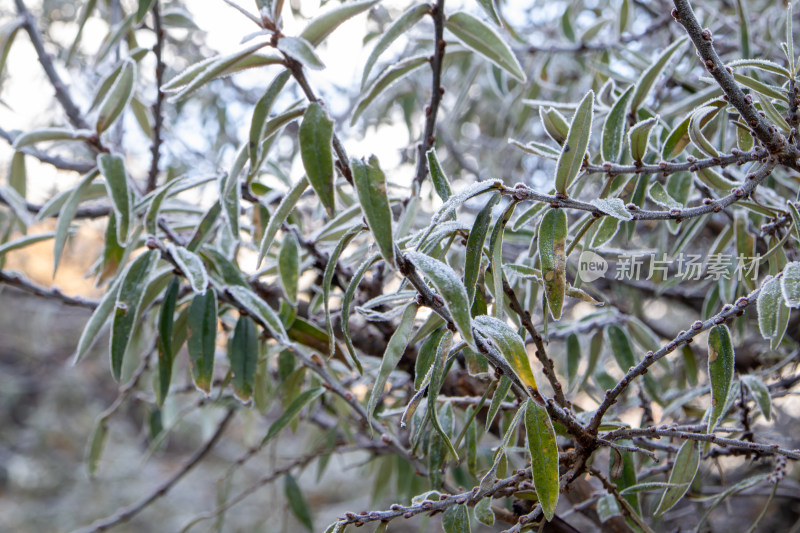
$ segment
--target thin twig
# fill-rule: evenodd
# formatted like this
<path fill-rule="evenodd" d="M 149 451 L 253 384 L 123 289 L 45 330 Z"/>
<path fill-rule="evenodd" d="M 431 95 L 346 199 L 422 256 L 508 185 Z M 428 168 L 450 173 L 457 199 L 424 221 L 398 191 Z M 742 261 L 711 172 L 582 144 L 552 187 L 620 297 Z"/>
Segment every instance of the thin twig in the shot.
<path fill-rule="evenodd" d="M 88 309 L 94 309 L 99 305 L 99 301 L 86 299 L 81 297 L 73 297 L 65 295 L 57 287 L 49 288 L 42 287 L 28 280 L 21 275 L 0 270 L 0 284 L 4 284 L 15 287 L 24 291 L 44 298 L 57 300 L 64 304 L 69 306 L 82 307 Z"/>
<path fill-rule="evenodd" d="M 164 31 L 161 25 L 161 17 L 159 4 L 159 0 L 156 0 L 153 4 L 151 12 L 153 19 L 154 30 L 156 37 L 156 41 L 153 47 L 153 51 L 156 59 L 155 75 L 156 95 L 156 99 L 152 107 L 154 119 L 153 132 L 153 139 L 150 150 L 151 152 L 151 162 L 145 192 L 150 192 L 156 188 L 159 169 L 160 151 L 162 140 L 161 136 L 163 120 L 163 113 L 162 108 L 165 94 L 162 90 L 162 83 L 165 66 L 163 62 L 162 57 L 164 38 Z"/>
<path fill-rule="evenodd" d="M 198 464 L 212 449 L 222 436 L 229 423 L 232 419 L 235 412 L 235 408 L 229 408 L 221 422 L 219 423 L 213 436 L 199 449 L 193 455 L 180 469 L 154 491 L 136 503 L 122 509 L 113 515 L 94 523 L 86 528 L 74 531 L 74 533 L 94 533 L 107 530 L 119 524 L 127 521 L 147 507 L 156 500 L 164 495 L 182 478 Z"/>

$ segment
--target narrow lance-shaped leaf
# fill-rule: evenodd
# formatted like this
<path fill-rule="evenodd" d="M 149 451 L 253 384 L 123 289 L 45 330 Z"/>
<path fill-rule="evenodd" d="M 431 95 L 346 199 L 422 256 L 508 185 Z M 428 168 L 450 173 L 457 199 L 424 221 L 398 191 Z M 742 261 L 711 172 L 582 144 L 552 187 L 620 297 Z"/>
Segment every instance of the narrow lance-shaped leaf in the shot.
<path fill-rule="evenodd" d="M 366 88 L 369 75 L 375 63 L 380 56 L 399 36 L 403 34 L 420 20 L 430 9 L 429 4 L 420 4 L 411 7 L 399 17 L 395 21 L 392 25 L 385 29 L 372 51 L 365 64 L 362 76 L 361 85 L 362 90 Z"/>
<path fill-rule="evenodd" d="M 158 259 L 158 252 L 154 250 L 148 250 L 134 260 L 126 270 L 115 305 L 115 310 L 113 318 L 110 348 L 110 354 L 112 373 L 116 380 L 120 380 L 124 356 L 130 342 L 132 331 L 139 314 L 139 306 L 146 288 L 146 283 L 154 266 Z"/>
<path fill-rule="evenodd" d="M 126 59 L 123 64 L 119 75 L 107 93 L 99 106 L 96 128 L 97 132 L 101 133 L 109 128 L 122 113 L 129 103 L 132 96 L 136 77 L 136 63 L 130 59 Z"/>
<path fill-rule="evenodd" d="M 558 450 L 554 429 L 546 409 L 532 399 L 527 399 L 525 422 L 529 449 L 532 460 L 532 475 L 537 496 L 542 508 L 545 518 L 549 521 L 553 519 L 559 495 L 559 483 Z"/>
<path fill-rule="evenodd" d="M 623 372 L 627 372 L 635 364 L 635 360 L 632 348 L 627 334 L 616 324 L 611 324 L 606 331 L 610 347 L 617 362 L 620 368 Z"/>
<path fill-rule="evenodd" d="M 174 357 L 173 344 L 172 346 L 173 336 L 174 315 L 181 283 L 179 277 L 173 276 L 163 300 L 159 314 L 158 327 L 158 366 L 157 403 L 161 407 L 168 394 L 171 380 Z"/>
<path fill-rule="evenodd" d="M 283 429 L 309 404 L 323 394 L 325 389 L 322 387 L 317 387 L 305 391 L 299 394 L 289 405 L 284 412 L 270 427 L 260 445 L 263 446 L 278 434 Z"/>
<path fill-rule="evenodd" d="M 329 353 L 334 355 L 336 338 L 334 334 L 330 311 L 330 294 L 333 277 L 335 274 L 338 261 L 345 247 L 362 231 L 363 227 L 360 225 L 350 229 L 339 241 L 334 249 L 330 254 L 328 260 L 323 276 L 322 290 L 323 292 L 323 305 L 325 312 L 325 316 L 327 331 L 329 339 Z M 364 371 L 358 358 L 354 356 L 353 361 L 360 373 Z"/>
<path fill-rule="evenodd" d="M 524 83 L 526 79 L 525 74 L 511 49 L 493 28 L 473 16 L 463 12 L 457 12 L 447 18 L 446 28 L 451 32 L 466 46 L 484 57 L 519 81 Z"/>
<path fill-rule="evenodd" d="M 544 108 L 543 106 L 539 108 L 539 116 L 546 133 L 561 147 L 567 140 L 570 126 L 565 117 L 556 109 L 552 107 Z"/>
<path fill-rule="evenodd" d="M 401 61 L 385 69 L 375 80 L 356 106 L 351 119 L 350 124 L 354 124 L 359 117 L 374 100 L 389 87 L 394 83 L 408 75 L 415 70 L 429 63 L 428 56 L 422 55 L 418 55 Z"/>
<path fill-rule="evenodd" d="M 789 307 L 796 308 L 800 307 L 800 262 L 795 261 L 787 264 L 784 268 L 781 280 L 781 289 L 785 304 Z"/>
<path fill-rule="evenodd" d="M 351 165 L 355 187 L 357 192 L 362 211 L 381 254 L 389 266 L 393 267 L 395 263 L 392 221 L 392 213 L 387 193 L 385 176 L 379 165 L 378 159 L 373 154 L 370 158 L 368 163 L 355 158 L 351 159 Z"/>
<path fill-rule="evenodd" d="M 500 195 L 492 195 L 483 208 L 478 214 L 468 237 L 466 246 L 464 282 L 467 292 L 470 307 L 475 296 L 476 286 L 479 274 L 484 245 L 491 217 L 493 207 L 499 202 Z"/>
<path fill-rule="evenodd" d="M 293 514 L 302 525 L 309 531 L 313 531 L 313 522 L 310 511 L 311 508 L 303 495 L 300 487 L 292 474 L 288 473 L 284 476 L 284 493 L 287 499 L 290 508 Z"/>
<path fill-rule="evenodd" d="M 53 273 L 54 277 L 58 268 L 69 231 L 71 222 L 86 191 L 98 174 L 97 170 L 93 170 L 84 177 L 73 190 L 70 194 L 60 211 L 55 233 L 54 250 L 54 268 Z"/>
<path fill-rule="evenodd" d="M 293 59 L 299 62 L 309 69 L 318 70 L 324 69 L 325 67 L 321 60 L 314 50 L 313 46 L 306 40 L 300 37 L 296 37 L 282 36 L 277 43 L 277 48 Z"/>
<path fill-rule="evenodd" d="M 120 243 L 126 243 L 132 222 L 131 193 L 128 186 L 128 180 L 123 158 L 117 154 L 102 153 L 97 156 L 97 164 L 100 171 L 106 179 L 106 185 L 117 216 L 117 238 Z"/>
<path fill-rule="evenodd" d="M 367 416 L 371 419 L 378 402 L 383 393 L 390 374 L 394 370 L 408 343 L 413 326 L 418 307 L 414 302 L 407 306 L 399 323 L 388 343 L 384 352 L 379 372 L 370 395 L 367 410 Z"/>
<path fill-rule="evenodd" d="M 682 445 L 677 454 L 670 474 L 668 483 L 675 486 L 666 489 L 663 495 L 654 516 L 660 516 L 671 508 L 681 500 L 690 487 L 698 470 L 700 459 L 699 445 L 695 441 L 687 440 Z"/>
<path fill-rule="evenodd" d="M 771 418 L 772 400 L 769 390 L 762 380 L 758 377 L 754 375 L 741 375 L 741 381 L 747 388 L 754 399 L 761 413 L 768 422 Z"/>
<path fill-rule="evenodd" d="M 712 328 L 708 335 L 708 370 L 711 387 L 711 405 L 708 426 L 709 433 L 713 431 L 723 413 L 734 375 L 734 351 L 728 327 L 724 324 Z"/>
<path fill-rule="evenodd" d="M 324 108 L 319 103 L 315 102 L 308 106 L 299 129 L 300 153 L 309 182 L 331 217 L 334 213 L 335 205 L 334 168 L 332 150 L 333 122 L 328 116 Z"/>
<path fill-rule="evenodd" d="M 278 341 L 285 345 L 291 344 L 284 326 L 276 312 L 258 295 L 246 286 L 235 285 L 224 288 L 236 301 L 240 305 L 250 314 L 266 327 Z"/>
<path fill-rule="evenodd" d="M 632 126 L 628 135 L 630 152 L 631 156 L 634 161 L 642 161 L 647 152 L 648 145 L 651 131 L 653 127 L 659 120 L 655 117 L 651 117 Z"/>
<path fill-rule="evenodd" d="M 630 100 L 633 92 L 633 87 L 629 87 L 617 100 L 612 107 L 607 116 L 603 127 L 601 144 L 602 150 L 602 155 L 605 161 L 616 162 L 620 157 L 624 137 L 628 106 Z"/>
<path fill-rule="evenodd" d="M 780 307 L 784 305 L 784 299 L 782 293 L 782 284 L 780 278 L 772 278 L 763 283 L 757 301 L 758 321 L 759 329 L 763 338 L 769 340 L 775 338 L 779 333 L 779 315 Z"/>
<path fill-rule="evenodd" d="M 278 268 L 282 286 L 289 302 L 293 304 L 297 304 L 298 284 L 300 268 L 298 243 L 294 233 L 288 232 L 284 238 L 279 255 Z"/>
<path fill-rule="evenodd" d="M 650 67 L 644 71 L 635 84 L 635 89 L 631 101 L 631 111 L 638 110 L 649 94 L 656 81 L 673 55 L 687 42 L 688 38 L 685 37 L 676 41 L 662 52 Z"/>
<path fill-rule="evenodd" d="M 509 364 L 524 385 L 533 391 L 537 391 L 537 386 L 528 355 L 523 339 L 509 326 L 503 321 L 491 316 L 481 315 L 474 319 L 476 327 L 484 334 L 490 337 L 494 345 Z"/>
<path fill-rule="evenodd" d="M 192 374 L 195 385 L 206 394 L 210 393 L 214 362 L 217 330 L 217 298 L 214 290 L 211 288 L 204 293 L 196 294 L 190 304 L 187 324 L 189 333 L 187 346 L 190 358 Z"/>
<path fill-rule="evenodd" d="M 145 16 L 152 6 L 156 0 L 138 0 L 138 6 L 135 20 L 137 23 L 141 23 Z"/>
<path fill-rule="evenodd" d="M 274 103 L 288 80 L 291 76 L 291 72 L 287 69 L 279 74 L 270 84 L 265 93 L 258 101 L 254 107 L 249 136 L 248 151 L 252 167 L 258 160 L 261 143 L 264 139 L 264 130 Z"/>
<path fill-rule="evenodd" d="M 589 202 L 593 205 L 597 206 L 600 210 L 606 214 L 623 221 L 627 221 L 633 218 L 626 206 L 625 202 L 619 198 L 597 198 Z"/>
<path fill-rule="evenodd" d="M 352 2 L 343 4 L 322 14 L 311 20 L 301 33 L 300 36 L 316 47 L 332 32 L 340 25 L 347 20 L 372 7 L 379 0 L 367 0 L 363 1 Z"/>
<path fill-rule="evenodd" d="M 445 202 L 452 194 L 452 189 L 448 179 L 442 168 L 434 148 L 432 148 L 426 153 L 431 179 L 435 190 L 438 196 Z"/>
<path fill-rule="evenodd" d="M 567 370 L 568 382 L 570 385 L 574 384 L 577 377 L 578 368 L 581 358 L 581 348 L 579 339 L 576 334 L 572 333 L 567 337 Z"/>
<path fill-rule="evenodd" d="M 289 190 L 271 216 L 260 245 L 258 263 L 260 265 L 269 250 L 277 232 L 285 221 L 289 214 L 294 208 L 298 200 L 309 184 L 308 179 L 304 176 Z"/>
<path fill-rule="evenodd" d="M 567 140 L 564 144 L 556 167 L 555 186 L 558 193 L 565 194 L 570 185 L 578 175 L 582 167 L 590 140 L 593 115 L 594 91 L 589 91 L 580 102 L 571 122 Z"/>
<path fill-rule="evenodd" d="M 474 340 L 471 327 L 470 306 L 465 286 L 452 268 L 448 265 L 427 255 L 417 252 L 407 251 L 405 256 L 431 281 L 444 302 L 445 307 L 449 312 L 461 336 L 469 345 L 474 346 Z"/>
<path fill-rule="evenodd" d="M 448 357 L 452 343 L 452 333 L 448 330 L 441 338 L 436 350 L 434 360 L 434 364 L 430 372 L 431 375 L 428 387 L 428 412 L 432 425 L 442 441 L 451 457 L 458 462 L 459 458 L 458 454 L 454 447 L 446 430 L 443 426 L 439 419 L 438 410 L 438 406 L 436 400 L 443 384 L 446 370 Z"/>
<path fill-rule="evenodd" d="M 16 137 L 12 146 L 16 151 L 40 142 L 65 140 L 70 141 L 85 141 L 95 134 L 92 130 L 75 130 L 67 128 L 43 128 L 21 134 Z"/>
<path fill-rule="evenodd" d="M 567 215 L 563 209 L 550 209 L 543 218 L 539 230 L 538 245 L 546 296 L 551 315 L 556 320 L 560 319 L 564 300 L 564 294 L 566 290 L 566 256 L 565 252 L 567 232 Z"/>
<path fill-rule="evenodd" d="M 209 282 L 208 274 L 201 258 L 196 254 L 181 246 L 177 246 L 170 242 L 167 246 L 168 252 L 179 268 L 189 281 L 194 292 L 197 293 L 205 293 Z"/>
<path fill-rule="evenodd" d="M 247 316 L 241 315 L 237 321 L 229 346 L 228 354 L 233 375 L 232 381 L 235 396 L 243 402 L 248 402 L 253 394 L 257 362 L 259 357 L 257 332 L 253 321 Z"/>
<path fill-rule="evenodd" d="M 9 186 L 18 193 L 21 198 L 25 199 L 27 195 L 27 176 L 25 160 L 26 154 L 18 151 L 13 154 L 9 172 L 8 181 Z"/>
<path fill-rule="evenodd" d="M 0 258 L 7 253 L 14 250 L 19 249 L 47 240 L 52 239 L 55 235 L 54 231 L 40 234 L 24 236 L 5 243 L 0 246 Z"/>

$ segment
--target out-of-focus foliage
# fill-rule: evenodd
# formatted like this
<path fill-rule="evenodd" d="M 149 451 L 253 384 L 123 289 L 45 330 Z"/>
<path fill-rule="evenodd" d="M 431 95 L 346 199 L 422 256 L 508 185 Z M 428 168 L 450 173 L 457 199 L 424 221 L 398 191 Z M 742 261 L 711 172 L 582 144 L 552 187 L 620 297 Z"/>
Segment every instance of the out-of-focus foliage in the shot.
<path fill-rule="evenodd" d="M 281 448 L 288 432 L 316 434 L 264 483 L 282 478 L 288 507 L 305 530 L 322 530 L 296 476 L 314 462 L 324 471 L 331 454 L 357 446 L 375 460 L 374 512 L 343 512 L 327 532 L 440 514 L 443 530 L 458 533 L 502 522 L 512 531 L 553 530 L 661 531 L 731 524 L 716 509 L 726 498 L 759 489 L 768 499 L 747 498 L 751 530 L 796 519 L 778 485 L 797 486 L 797 434 L 781 434 L 779 424 L 798 409 L 792 391 L 799 380 L 800 232 L 800 114 L 791 2 L 654 2 L 615 0 L 519 3 L 495 1 L 423 4 L 362 0 L 307 7 L 306 2 L 46 1 L 38 7 L 17 0 L 0 22 L 0 83 L 14 85 L 15 49 L 24 38 L 32 43 L 56 98 L 51 101 L 7 101 L 14 117 L 30 124 L 24 131 L 0 130 L 13 154 L 0 191 L 0 260 L 39 241 L 54 239 L 54 269 L 83 226 L 102 220 L 106 238 L 87 274 L 104 293 L 99 301 L 77 301 L 93 311 L 74 354 L 78 363 L 108 326 L 109 380 L 119 381 L 119 400 L 99 416 L 88 446 L 87 469 L 97 476 L 110 421 L 124 402 L 137 402 L 158 421 L 164 406 L 189 408 L 201 398 L 228 411 L 211 439 L 171 480 L 178 481 L 224 434 L 229 419 L 244 411 L 257 413 L 259 444 L 232 469 L 267 447 Z M 36 173 L 25 163 L 36 159 L 79 177 L 38 205 Z M 215 11 L 238 17 L 225 31 L 229 49 L 214 51 L 200 20 Z M 60 300 L 65 296 L 3 269 L 0 282 Z M 216 519 L 247 496 L 222 493 L 209 512 L 186 526 Z M 88 530 L 107 529 L 133 516 L 123 509 Z M 132 508 L 134 515 L 172 488 L 170 484 Z M 770 504 L 786 511 L 769 517 Z M 53 217 L 55 230 L 39 231 Z"/>

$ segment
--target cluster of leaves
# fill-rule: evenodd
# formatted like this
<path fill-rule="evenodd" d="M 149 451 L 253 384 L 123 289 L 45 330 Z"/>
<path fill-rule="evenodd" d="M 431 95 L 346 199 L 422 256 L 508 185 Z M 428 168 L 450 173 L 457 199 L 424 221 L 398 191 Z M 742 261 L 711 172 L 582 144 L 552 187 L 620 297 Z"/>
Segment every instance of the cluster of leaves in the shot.
<path fill-rule="evenodd" d="M 110 373 L 121 384 L 119 401 L 99 418 L 89 449 L 89 471 L 96 469 L 111 416 L 134 388 L 155 416 L 191 385 L 223 406 L 245 406 L 273 416 L 259 450 L 302 421 L 324 432 L 326 445 L 281 471 L 292 511 L 309 530 L 313 520 L 292 473 L 352 442 L 374 453 L 382 494 L 394 474 L 400 503 L 386 510 L 343 515 L 331 531 L 441 512 L 444 531 L 461 532 L 499 518 L 518 531 L 558 519 L 559 498 L 574 485 L 589 484 L 589 501 L 572 503 L 591 520 L 641 532 L 662 526 L 687 493 L 699 494 L 705 482 L 696 473 L 720 454 L 762 461 L 728 489 L 711 495 L 697 529 L 726 496 L 760 484 L 780 484 L 785 458 L 800 459 L 792 443 L 765 441 L 754 435 L 752 424 L 772 421 L 773 401 L 800 381 L 796 374 L 800 291 L 798 187 L 798 59 L 794 54 L 791 7 L 764 10 L 785 28 L 782 58 L 768 44 L 752 43 L 744 3 L 737 6 L 739 43 L 724 50 L 740 59 L 721 62 L 711 30 L 701 28 L 688 2 L 676 0 L 674 10 L 623 0 L 610 18 L 575 1 L 559 15 L 562 46 L 542 47 L 521 35 L 551 39 L 554 25 L 533 14 L 518 27 L 508 23 L 502 2 L 478 1 L 481 11 L 451 9 L 443 0 L 391 14 L 374 0 L 347 2 L 325 9 L 294 35 L 283 34 L 284 2 L 257 0 L 255 13 L 240 7 L 243 23 L 258 25 L 235 52 L 201 58 L 180 72 L 171 66 L 193 58 L 171 28 L 195 30 L 187 11 L 143 0 L 128 14 L 84 2 L 76 41 L 63 60 L 75 54 L 83 27 L 93 15 L 113 20 L 95 64 L 106 72 L 82 114 L 43 49 L 39 27 L 21 0 L 16 1 L 19 16 L 2 27 L 0 59 L 6 58 L 21 28 L 31 37 L 69 123 L 6 135 L 15 149 L 8 182 L 0 191 L 4 254 L 53 238 L 56 270 L 75 226 L 88 217 L 107 219 L 105 245 L 91 274 L 105 290 L 83 332 L 74 359 L 80 362 L 108 324 Z M 245 135 L 217 152 L 233 149 L 224 171 L 209 177 L 181 171 L 203 156 L 177 150 L 195 99 L 226 105 L 222 84 L 234 87 L 253 113 Z M 376 29 L 351 113 L 333 118 L 307 74 L 326 67 L 319 52 L 330 34 L 367 11 Z M 711 256 L 731 255 L 721 275 L 679 285 L 674 263 L 645 280 L 582 280 L 577 257 L 589 252 L 612 261 L 636 250 L 663 257 L 702 251 L 701 272 L 711 272 Z M 390 123 L 395 104 L 403 111 L 417 165 L 385 169 L 375 156 L 348 157 L 348 138 Z M 27 202 L 26 156 L 72 170 L 85 166 L 82 180 L 40 206 Z M 150 173 L 135 177 L 126 154 L 137 149 L 123 119 L 130 114 L 152 142 Z M 746 369 L 733 348 L 757 328 L 768 348 Z M 251 68 L 273 79 L 254 96 L 227 77 Z M 680 333 L 648 312 L 647 300 L 663 303 L 691 324 Z M 62 296 L 5 273 L 3 282 L 56 297 Z M 26 235 L 29 225 L 57 216 L 53 232 Z M 66 147 L 75 161 L 53 156 L 52 145 Z M 104 529 L 131 516 L 127 511 L 98 525 Z M 213 191 L 211 202 L 196 204 L 197 190 Z M 761 40 L 771 44 L 775 25 L 764 24 Z M 691 343 L 700 334 L 707 335 L 707 352 Z M 147 87 L 155 91 L 153 108 L 144 107 Z M 756 47 L 776 60 L 749 58 Z M 664 48 L 645 42 L 660 31 Z M 741 316 L 752 305 L 758 325 Z M 155 34 L 153 50 L 137 43 Z M 397 47 L 406 47 L 396 60 L 385 59 Z M 152 438 L 162 439 L 166 430 L 157 425 Z M 707 353 L 707 373 L 697 368 Z"/>

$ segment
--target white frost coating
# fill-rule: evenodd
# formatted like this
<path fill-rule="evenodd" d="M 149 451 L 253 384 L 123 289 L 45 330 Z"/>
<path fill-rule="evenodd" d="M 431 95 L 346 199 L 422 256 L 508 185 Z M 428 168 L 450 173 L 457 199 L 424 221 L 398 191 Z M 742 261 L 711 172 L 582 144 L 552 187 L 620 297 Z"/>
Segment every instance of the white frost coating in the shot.
<path fill-rule="evenodd" d="M 631 214 L 627 209 L 623 200 L 619 198 L 615 198 L 611 199 L 593 199 L 590 203 L 595 206 L 603 212 L 615 218 L 627 221 L 633 218 Z"/>
<path fill-rule="evenodd" d="M 252 315 L 260 319 L 262 323 L 266 324 L 277 339 L 286 346 L 290 346 L 291 343 L 280 319 L 273 309 L 257 295 L 249 289 L 242 286 L 228 286 L 225 290 L 231 294 L 236 300 L 240 304 Z"/>
<path fill-rule="evenodd" d="M 431 280 L 444 301 L 445 306 L 450 313 L 457 328 L 462 337 L 469 345 L 474 346 L 474 340 L 472 331 L 469 302 L 465 286 L 454 270 L 446 264 L 427 255 L 417 252 L 409 251 L 405 253 L 408 258 L 427 278 Z"/>
<path fill-rule="evenodd" d="M 764 339 L 772 339 L 777 335 L 779 306 L 782 304 L 781 281 L 775 277 L 764 282 L 758 297 L 757 303 L 758 319 L 759 329 Z"/>
<path fill-rule="evenodd" d="M 800 307 L 800 262 L 795 261 L 787 264 L 783 271 L 783 275 L 781 279 L 781 289 L 783 297 L 787 306 L 795 308 Z"/>
<path fill-rule="evenodd" d="M 207 272 L 199 256 L 183 247 L 177 247 L 172 243 L 168 243 L 167 249 L 179 268 L 188 279 L 194 292 L 200 294 L 205 293 L 209 280 Z"/>

